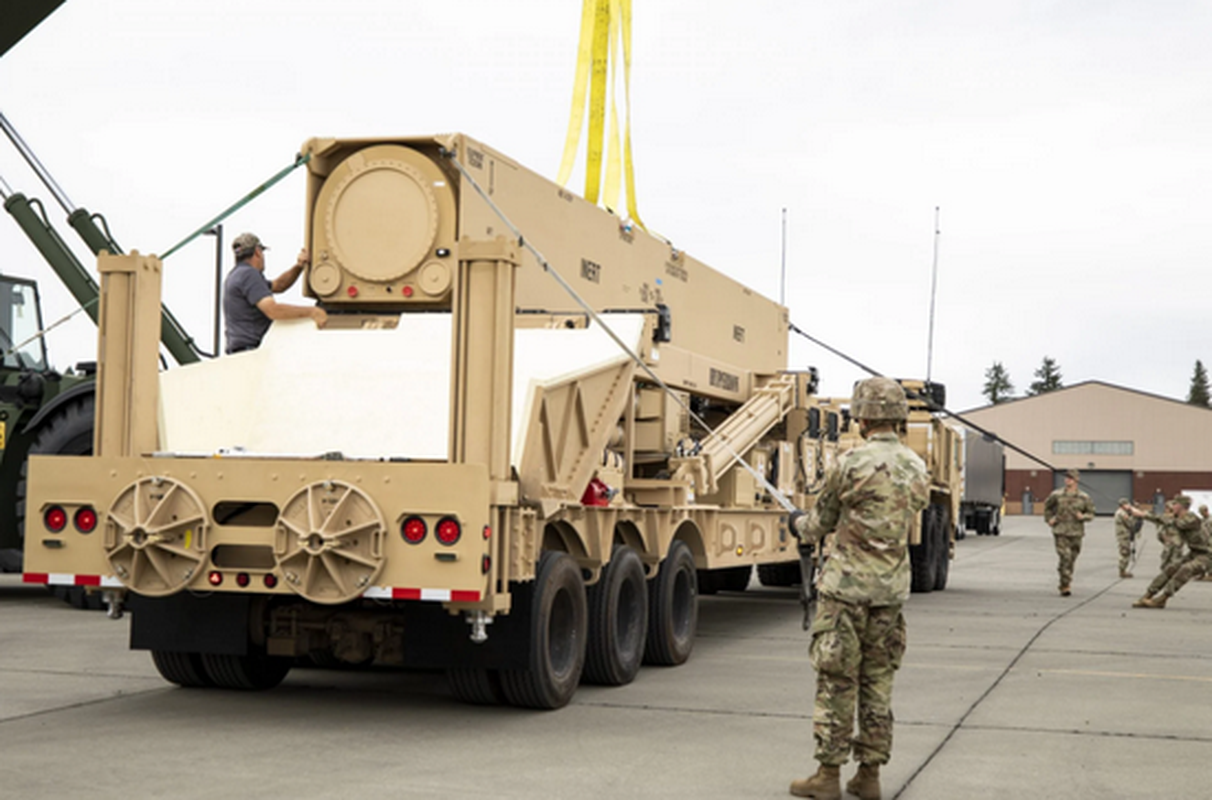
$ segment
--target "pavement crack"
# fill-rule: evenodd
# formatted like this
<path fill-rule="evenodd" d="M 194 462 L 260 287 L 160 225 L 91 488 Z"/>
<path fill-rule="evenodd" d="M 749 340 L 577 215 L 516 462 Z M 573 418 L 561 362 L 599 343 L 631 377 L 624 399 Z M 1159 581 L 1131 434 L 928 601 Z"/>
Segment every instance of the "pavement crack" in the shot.
<path fill-rule="evenodd" d="M 1040 627 L 1018 651 L 1006 666 L 980 696 L 976 698 L 969 707 L 951 728 L 932 752 L 922 761 L 892 798 L 898 800 L 917 778 L 948 744 L 954 736 L 964 725 L 966 721 L 984 701 L 1002 682 L 1018 664 L 1035 643 L 1052 625 L 1103 596 L 1119 583 L 1114 582 L 1095 594 L 1055 615 Z"/>
<path fill-rule="evenodd" d="M 164 691 L 163 687 L 131 692 L 121 691 L 105 697 L 82 701 L 52 708 L 41 709 L 23 714 L 18 714 L 0 719 L 0 726 L 15 722 L 63 712 L 105 704 L 118 700 L 123 700 Z"/>

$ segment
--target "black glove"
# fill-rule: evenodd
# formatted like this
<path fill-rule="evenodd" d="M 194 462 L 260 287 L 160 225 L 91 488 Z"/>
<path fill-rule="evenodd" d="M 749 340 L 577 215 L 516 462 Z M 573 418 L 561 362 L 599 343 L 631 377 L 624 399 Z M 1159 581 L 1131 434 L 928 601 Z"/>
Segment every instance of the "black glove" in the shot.
<path fill-rule="evenodd" d="M 807 512 L 796 508 L 794 511 L 790 512 L 788 524 L 793 535 L 798 539 L 799 535 L 797 524 L 798 520 L 807 515 Z"/>

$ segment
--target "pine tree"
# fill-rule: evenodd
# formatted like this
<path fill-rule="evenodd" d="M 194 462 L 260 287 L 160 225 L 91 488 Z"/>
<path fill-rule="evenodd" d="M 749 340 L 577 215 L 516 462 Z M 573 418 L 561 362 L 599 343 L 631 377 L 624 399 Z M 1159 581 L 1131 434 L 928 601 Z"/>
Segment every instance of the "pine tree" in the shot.
<path fill-rule="evenodd" d="M 985 383 L 982 392 L 988 399 L 991 405 L 995 405 L 1011 399 L 1014 388 L 1007 371 L 1000 362 L 995 361 L 992 366 L 985 371 Z"/>
<path fill-rule="evenodd" d="M 1041 365 L 1034 373 L 1037 380 L 1031 383 L 1027 393 L 1030 397 L 1053 391 L 1063 388 L 1062 377 L 1059 367 L 1054 359 L 1045 355 L 1042 361 Z"/>
<path fill-rule="evenodd" d="M 1186 403 L 1204 408 L 1210 408 L 1210 390 L 1208 373 L 1201 361 L 1197 359 L 1195 365 Z"/>

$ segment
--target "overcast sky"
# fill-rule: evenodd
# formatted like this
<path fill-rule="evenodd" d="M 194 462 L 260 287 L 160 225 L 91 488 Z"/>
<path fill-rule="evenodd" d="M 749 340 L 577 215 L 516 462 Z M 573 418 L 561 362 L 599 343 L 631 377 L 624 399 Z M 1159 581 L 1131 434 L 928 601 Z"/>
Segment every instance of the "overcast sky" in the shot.
<path fill-rule="evenodd" d="M 933 370 L 957 410 L 981 405 L 985 369 L 1002 361 L 1021 395 L 1045 355 L 1058 361 L 1066 385 L 1094 378 L 1183 400 L 1196 358 L 1209 362 L 1212 147 L 1212 6 L 1206 2 L 959 2 L 634 0 L 632 118 L 639 211 L 646 224 L 695 257 L 777 299 L 780 291 L 781 209 L 787 208 L 787 302 L 795 324 L 887 375 L 922 376 L 926 370 L 935 206 L 941 207 Z M 301 142 L 317 135 L 367 136 L 465 131 L 552 179 L 558 168 L 568 116 L 581 7 L 575 0 L 369 0 L 272 2 L 253 0 L 69 0 L 0 61 L 0 105 L 75 203 L 104 214 L 123 248 L 160 253 L 292 160 Z M 303 237 L 303 175 L 299 172 L 226 223 L 226 236 L 253 229 L 272 247 L 267 273 L 288 267 Z M 215 240 L 203 238 L 168 260 L 165 299 L 186 328 L 209 347 Z M 68 313 L 73 303 L 11 220 L 0 219 L 0 270 L 40 279 L 49 317 Z M 792 345 L 792 366 L 817 365 L 827 394 L 847 394 L 858 370 L 808 342 Z M 95 353 L 95 328 L 81 320 L 50 336 L 51 362 L 62 367 Z M 61 213 L 5 140 L 0 142 L 0 177 Z M 584 188 L 579 170 L 569 187 Z"/>

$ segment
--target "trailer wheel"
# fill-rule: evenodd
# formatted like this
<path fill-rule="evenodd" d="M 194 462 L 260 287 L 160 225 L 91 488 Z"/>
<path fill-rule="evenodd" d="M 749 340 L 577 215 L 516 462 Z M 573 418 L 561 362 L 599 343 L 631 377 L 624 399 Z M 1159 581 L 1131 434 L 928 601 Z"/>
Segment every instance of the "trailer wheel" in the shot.
<path fill-rule="evenodd" d="M 640 557 L 631 546 L 621 546 L 615 549 L 597 584 L 587 588 L 589 631 L 583 680 L 589 683 L 614 686 L 630 683 L 635 677 L 642 663 L 647 631 L 648 611 L 647 582 Z"/>
<path fill-rule="evenodd" d="M 151 653 L 153 661 L 160 675 L 166 680 L 185 688 L 201 688 L 213 686 L 214 682 L 210 678 L 203 664 L 201 654 L 153 650 Z"/>
<path fill-rule="evenodd" d="M 579 683 L 585 661 L 588 620 L 585 588 L 578 566 L 571 556 L 558 551 L 547 551 L 541 558 L 534 582 L 519 593 L 523 602 L 517 608 L 528 615 L 528 668 L 523 670 L 501 670 L 501 683 L 505 697 L 512 705 L 540 709 L 558 709 L 570 701 Z"/>
<path fill-rule="evenodd" d="M 697 573 L 689 546 L 677 539 L 672 544 L 658 574 L 649 587 L 649 619 L 644 661 L 649 664 L 668 666 L 680 665 L 688 659 L 692 650 L 697 627 Z"/>
<path fill-rule="evenodd" d="M 281 683 L 291 669 L 291 659 L 254 654 L 240 656 L 225 654 L 214 654 L 204 653 L 201 657 L 206 673 L 216 687 L 248 691 L 270 689 Z"/>
<path fill-rule="evenodd" d="M 802 579 L 800 563 L 796 562 L 785 562 L 770 564 L 758 564 L 757 569 L 759 582 L 764 586 L 773 587 L 788 587 L 801 583 Z"/>
<path fill-rule="evenodd" d="M 911 591 L 917 593 L 927 593 L 933 591 L 935 586 L 938 560 L 937 550 L 938 534 L 938 505 L 932 504 L 922 511 L 922 527 L 921 544 L 909 546 L 911 566 Z"/>
<path fill-rule="evenodd" d="M 495 705 L 504 702 L 506 698 L 503 692 L 499 673 L 495 670 L 480 668 L 452 668 L 447 670 L 447 680 L 453 695 L 462 702 L 477 705 Z"/>

